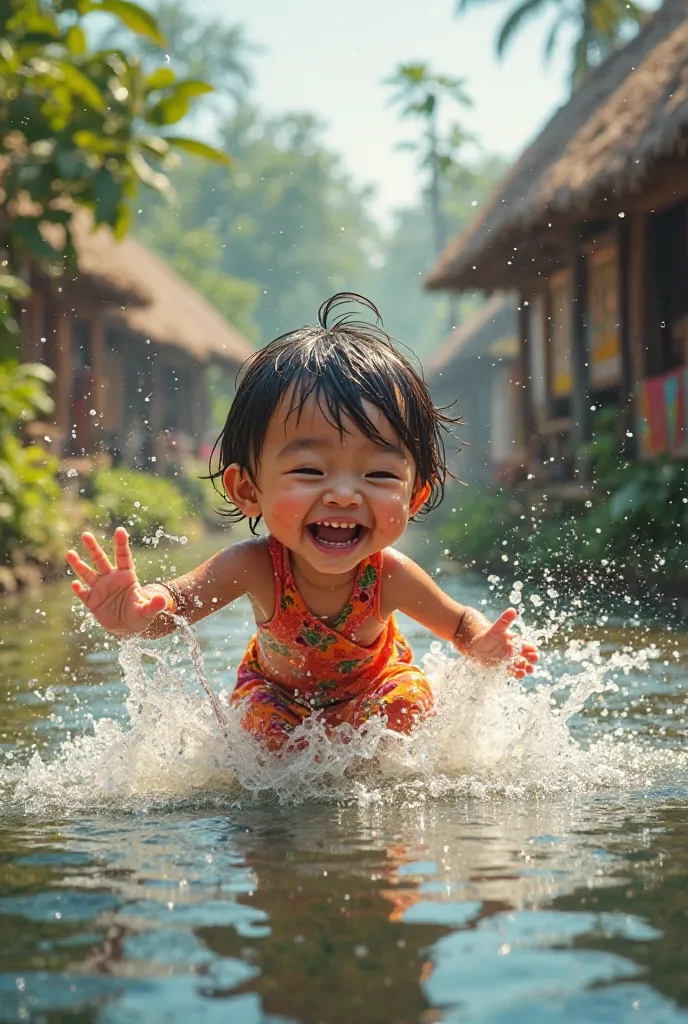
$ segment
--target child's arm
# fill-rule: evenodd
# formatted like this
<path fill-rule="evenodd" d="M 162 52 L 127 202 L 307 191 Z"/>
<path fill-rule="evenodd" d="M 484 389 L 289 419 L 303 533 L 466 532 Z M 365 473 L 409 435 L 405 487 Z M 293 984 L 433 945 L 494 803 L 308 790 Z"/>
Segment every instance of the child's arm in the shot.
<path fill-rule="evenodd" d="M 424 571 L 411 560 L 390 548 L 384 552 L 383 611 L 387 615 L 392 609 L 387 606 L 390 599 L 394 606 L 430 630 L 439 638 L 453 643 L 461 653 L 484 665 L 495 665 L 506 660 L 510 661 L 509 672 L 518 679 L 533 671 L 532 665 L 538 660 L 536 647 L 531 644 L 518 644 L 516 636 L 509 629 L 518 615 L 514 609 L 506 610 L 493 624 L 479 611 L 461 604 L 442 591 Z"/>
<path fill-rule="evenodd" d="M 93 568 L 71 549 L 67 554 L 67 561 L 80 579 L 72 583 L 72 589 L 101 625 L 111 632 L 125 636 L 142 633 L 151 638 L 158 638 L 173 632 L 176 627 L 169 615 L 159 615 L 165 610 L 182 616 L 190 622 L 194 622 L 219 609 L 247 592 L 256 541 L 240 542 L 220 552 L 188 574 L 165 585 L 156 583 L 144 586 L 138 580 L 126 530 L 120 527 L 115 532 L 115 566 L 111 564 L 106 554 L 91 533 L 84 533 L 82 538 L 93 563 Z"/>

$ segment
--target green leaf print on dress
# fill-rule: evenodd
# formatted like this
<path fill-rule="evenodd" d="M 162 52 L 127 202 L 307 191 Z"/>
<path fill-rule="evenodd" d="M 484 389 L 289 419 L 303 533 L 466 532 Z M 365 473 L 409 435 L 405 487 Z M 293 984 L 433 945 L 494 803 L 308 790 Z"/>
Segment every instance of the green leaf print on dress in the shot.
<path fill-rule="evenodd" d="M 348 602 L 338 615 L 333 619 L 331 624 L 333 628 L 339 628 L 344 624 L 353 610 L 353 605 Z"/>
<path fill-rule="evenodd" d="M 338 680 L 326 680 L 318 683 L 316 693 L 310 698 L 310 703 L 313 708 L 318 709 L 328 706 L 332 703 L 332 695 L 336 694 L 341 684 Z"/>
<path fill-rule="evenodd" d="M 378 573 L 372 564 L 368 564 L 361 574 L 358 583 L 360 589 L 366 589 L 376 583 L 378 578 Z"/>
<path fill-rule="evenodd" d="M 331 645 L 338 643 L 337 637 L 318 628 L 319 627 L 305 625 L 299 635 L 300 637 L 308 646 L 316 647 L 325 653 Z"/>
<path fill-rule="evenodd" d="M 369 664 L 374 660 L 372 656 L 369 656 L 364 659 L 346 659 L 341 661 L 336 664 L 336 669 L 340 674 L 345 675 L 351 674 L 355 670 L 362 668 Z"/>
<path fill-rule="evenodd" d="M 261 646 L 273 652 L 288 658 L 293 655 L 293 649 L 289 646 L 279 641 L 272 635 L 263 630 L 260 637 Z"/>

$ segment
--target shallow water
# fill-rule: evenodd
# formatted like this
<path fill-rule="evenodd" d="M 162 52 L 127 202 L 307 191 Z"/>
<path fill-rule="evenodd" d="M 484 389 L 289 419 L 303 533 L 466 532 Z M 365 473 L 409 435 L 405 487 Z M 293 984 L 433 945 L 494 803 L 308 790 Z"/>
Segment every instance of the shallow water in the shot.
<path fill-rule="evenodd" d="M 6 698 L 0 732 L 0 1021 L 340 1022 L 527 1021 L 673 1021 L 688 1017 L 688 759 L 685 754 L 687 634 L 679 625 L 639 619 L 635 600 L 599 601 L 562 598 L 553 587 L 491 593 L 484 578 L 462 576 L 443 581 L 460 599 L 498 610 L 513 596 L 542 636 L 546 654 L 539 678 L 523 687 L 498 675 L 477 674 L 435 652 L 427 664 L 438 685 L 438 715 L 411 743 L 395 740 L 374 724 L 363 737 L 332 745 L 314 729 L 308 754 L 296 751 L 277 764 L 260 758 L 230 724 L 226 739 L 195 675 L 185 642 L 126 646 L 121 667 L 119 649 L 72 612 L 66 584 L 9 602 L 0 617 L 0 681 Z M 216 694 L 228 688 L 250 629 L 247 606 L 238 605 L 198 627 L 206 677 Z M 428 652 L 431 640 L 404 622 L 418 657 Z M 188 552 L 169 555 L 181 567 Z"/>

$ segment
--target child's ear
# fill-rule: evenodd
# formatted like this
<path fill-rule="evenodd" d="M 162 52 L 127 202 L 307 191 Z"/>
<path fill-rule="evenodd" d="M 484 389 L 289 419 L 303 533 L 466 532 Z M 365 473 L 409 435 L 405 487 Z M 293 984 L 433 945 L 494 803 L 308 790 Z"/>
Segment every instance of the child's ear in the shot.
<path fill-rule="evenodd" d="M 417 514 L 420 509 L 427 500 L 431 492 L 431 487 L 430 483 L 426 483 L 423 487 L 415 491 L 411 501 L 409 512 L 409 518 L 411 518 Z"/>
<path fill-rule="evenodd" d="M 261 515 L 262 511 L 256 486 L 246 471 L 241 469 L 235 462 L 225 469 L 222 476 L 223 485 L 228 496 L 234 505 L 248 518 L 254 518 Z"/>

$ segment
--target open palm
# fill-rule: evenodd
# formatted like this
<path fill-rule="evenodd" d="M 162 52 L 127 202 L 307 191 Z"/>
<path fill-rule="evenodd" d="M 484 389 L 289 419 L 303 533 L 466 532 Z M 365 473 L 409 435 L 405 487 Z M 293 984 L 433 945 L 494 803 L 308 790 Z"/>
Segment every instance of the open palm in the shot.
<path fill-rule="evenodd" d="M 513 609 L 508 609 L 484 632 L 473 638 L 470 647 L 470 656 L 480 664 L 488 666 L 508 661 L 508 673 L 518 679 L 533 672 L 533 666 L 538 660 L 536 647 L 529 643 L 519 643 L 519 638 L 509 629 L 517 617 L 517 612 Z"/>
<path fill-rule="evenodd" d="M 153 594 L 146 588 L 142 587 L 138 580 L 126 530 L 120 526 L 114 533 L 115 563 L 114 567 L 105 552 L 91 533 L 87 532 L 82 535 L 82 539 L 94 566 L 84 561 L 75 550 L 68 551 L 66 557 L 68 563 L 79 578 L 72 583 L 73 591 L 104 628 L 114 633 L 130 634 L 143 631 L 167 604 L 165 596 L 159 592 Z"/>

